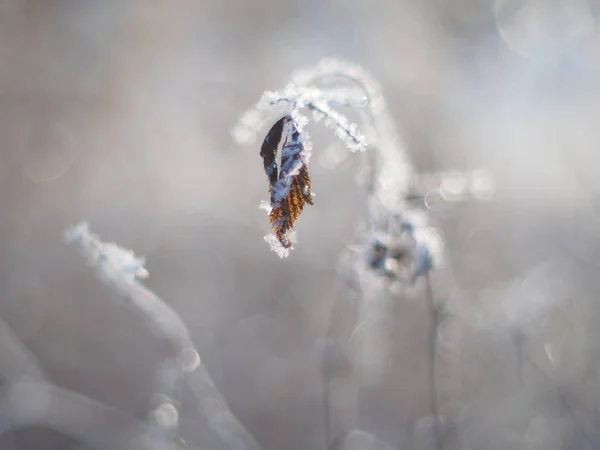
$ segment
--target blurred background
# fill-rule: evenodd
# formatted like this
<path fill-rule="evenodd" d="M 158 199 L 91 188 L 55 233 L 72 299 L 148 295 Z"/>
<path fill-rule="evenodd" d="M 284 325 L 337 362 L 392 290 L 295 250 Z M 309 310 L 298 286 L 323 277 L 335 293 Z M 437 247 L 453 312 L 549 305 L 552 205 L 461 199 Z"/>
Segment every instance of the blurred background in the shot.
<path fill-rule="evenodd" d="M 596 0 L 381 0 L 251 0 L 0 0 L 0 244 L 0 316 L 37 358 L 51 381 L 144 419 L 162 346 L 136 314 L 118 306 L 113 293 L 60 237 L 67 226 L 85 219 L 100 236 L 146 256 L 150 278 L 144 283 L 171 305 L 187 322 L 208 372 L 236 415 L 266 450 L 327 449 L 327 435 L 363 429 L 395 449 L 435 449 L 431 436 L 432 395 L 438 405 L 445 449 L 599 449 L 600 360 L 598 252 L 600 248 L 600 154 L 596 148 L 600 119 L 600 2 Z M 436 394 L 432 394 L 429 374 L 431 316 L 421 296 L 395 299 L 392 354 L 380 383 L 339 394 L 336 405 L 325 407 L 321 366 L 322 340 L 334 329 L 343 344 L 353 327 L 349 304 L 352 294 L 338 275 L 340 253 L 353 242 L 362 196 L 355 183 L 361 162 L 317 124 L 309 125 L 314 147 L 311 171 L 316 199 L 297 222 L 298 244 L 288 259 L 280 260 L 262 239 L 270 227 L 258 204 L 269 195 L 258 147 L 236 145 L 229 133 L 241 113 L 257 101 L 264 90 L 284 87 L 292 70 L 336 55 L 362 65 L 379 80 L 416 172 L 486 169 L 495 177 L 495 196 L 490 200 L 438 206 L 427 213 L 444 238 L 445 263 L 432 274 L 433 295 L 454 313 L 440 322 L 435 368 Z M 7 431 L 0 436 L 1 449 L 50 449 L 83 448 L 77 441 L 42 425 Z M 183 401 L 182 437 L 209 448 L 213 439 L 198 413 Z"/>

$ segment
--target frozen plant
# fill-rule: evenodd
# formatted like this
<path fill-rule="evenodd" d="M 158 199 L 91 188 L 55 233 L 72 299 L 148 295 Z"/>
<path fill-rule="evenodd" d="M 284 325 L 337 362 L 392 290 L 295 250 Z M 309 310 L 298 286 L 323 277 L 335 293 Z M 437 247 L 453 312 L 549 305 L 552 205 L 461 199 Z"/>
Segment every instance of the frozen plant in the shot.
<path fill-rule="evenodd" d="M 129 299 L 133 304 L 148 320 L 155 332 L 170 343 L 175 351 L 175 355 L 166 357 L 156 378 L 156 393 L 148 419 L 151 426 L 151 432 L 165 442 L 171 442 L 177 435 L 179 397 L 185 373 L 195 370 L 198 366 L 199 358 L 195 350 L 189 332 L 178 315 L 156 295 L 140 283 L 138 279 L 147 278 L 149 274 L 144 266 L 144 258 L 136 257 L 133 251 L 121 247 L 114 243 L 106 243 L 90 232 L 88 223 L 84 221 L 66 231 L 64 237 L 66 242 L 78 245 L 90 264 L 96 267 L 97 272 L 102 280 L 117 290 L 119 294 Z"/>
<path fill-rule="evenodd" d="M 268 211 L 273 232 L 264 238 L 280 257 L 286 257 L 295 242 L 293 227 L 306 204 L 314 203 L 308 168 L 312 149 L 305 128 L 309 120 L 303 113 L 308 111 L 315 122 L 323 121 L 345 143 L 350 152 L 364 151 L 365 192 L 366 206 L 358 227 L 358 244 L 347 248 L 341 266 L 344 277 L 356 294 L 357 301 L 355 334 L 359 334 L 357 357 L 361 383 L 372 384 L 380 379 L 389 356 L 393 299 L 410 291 L 421 276 L 426 278 L 424 294 L 432 317 L 431 350 L 432 415 L 437 418 L 434 360 L 439 306 L 433 299 L 429 274 L 434 266 L 439 266 L 442 254 L 442 240 L 435 227 L 431 226 L 428 213 L 434 199 L 452 202 L 469 198 L 486 198 L 493 187 L 485 172 L 465 175 L 456 172 L 435 176 L 437 186 L 417 174 L 390 115 L 380 85 L 361 67 L 336 59 L 324 59 L 313 67 L 294 72 L 289 83 L 280 91 L 266 91 L 256 105 L 241 116 L 232 133 L 237 143 L 254 143 L 258 134 L 270 123 L 274 123 L 263 141 L 260 152 L 269 182 L 270 201 L 260 206 Z M 344 113 L 344 109 L 351 109 L 361 117 L 360 126 L 350 122 Z"/>
<path fill-rule="evenodd" d="M 287 257 L 296 240 L 293 227 L 306 204 L 312 205 L 313 201 L 308 166 L 312 148 L 308 134 L 304 129 L 309 119 L 301 113 L 305 110 L 311 111 L 314 122 L 321 121 L 328 127 L 334 130 L 335 135 L 341 139 L 352 152 L 366 150 L 366 138 L 358 131 L 358 127 L 333 107 L 338 106 L 365 105 L 365 97 L 355 90 L 337 89 L 322 89 L 311 80 L 303 80 L 302 75 L 296 75 L 282 91 L 272 92 L 265 92 L 255 108 L 244 113 L 233 131 L 234 138 L 240 143 L 253 143 L 257 132 L 272 115 L 278 114 L 282 116 L 270 129 L 262 144 L 260 154 L 263 158 L 264 168 L 269 180 L 270 202 L 262 207 L 268 211 L 273 234 L 264 237 L 271 247 L 280 257 Z"/>
<path fill-rule="evenodd" d="M 270 201 L 261 203 L 261 208 L 268 212 L 273 232 L 264 238 L 280 257 L 287 257 L 296 240 L 293 227 L 306 204 L 312 205 L 315 201 L 308 169 L 312 148 L 305 128 L 310 119 L 302 113 L 309 112 L 315 122 L 322 122 L 340 138 L 351 152 L 367 150 L 365 161 L 367 206 L 359 227 L 361 235 L 361 264 L 391 279 L 413 284 L 419 276 L 426 275 L 441 258 L 442 242 L 437 230 L 430 225 L 425 211 L 430 207 L 434 199 L 451 202 L 471 198 L 488 198 L 493 187 L 489 175 L 479 170 L 467 175 L 457 172 L 429 175 L 425 179 L 430 187 L 425 189 L 422 177 L 415 172 L 402 141 L 395 128 L 380 87 L 373 77 L 360 67 L 338 59 L 324 59 L 313 67 L 294 71 L 289 82 L 281 91 L 266 91 L 254 107 L 242 114 L 232 131 L 233 138 L 240 144 L 252 144 L 266 124 L 274 122 L 263 141 L 260 152 L 269 182 Z M 340 111 L 345 108 L 355 110 L 361 117 L 361 130 Z M 440 179 L 436 187 L 429 181 L 433 178 Z M 350 251 L 356 253 L 356 247 Z"/>
<path fill-rule="evenodd" d="M 394 267 L 394 276 L 400 276 L 399 266 L 412 268 L 406 279 L 413 280 L 427 272 L 441 248 L 438 236 L 425 220 L 412 221 L 414 207 L 409 204 L 414 182 L 414 172 L 388 112 L 381 90 L 375 80 L 361 68 L 337 59 L 325 59 L 313 67 L 294 72 L 289 83 L 281 91 L 267 91 L 253 108 L 242 114 L 232 133 L 237 142 L 246 144 L 255 142 L 258 134 L 269 122 L 274 122 L 263 141 L 260 152 L 269 181 L 270 201 L 263 203 L 262 208 L 268 211 L 273 232 L 264 238 L 280 257 L 287 257 L 296 240 L 293 227 L 306 204 L 312 205 L 314 200 L 308 170 L 312 148 L 305 128 L 310 119 L 302 113 L 308 112 L 315 122 L 321 122 L 333 130 L 335 135 L 343 141 L 351 152 L 368 150 L 366 168 L 370 176 L 367 186 L 367 210 L 364 216 L 367 235 L 363 240 L 366 260 L 372 268 L 378 268 L 385 274 L 391 275 L 390 267 Z M 340 111 L 348 107 L 358 112 L 362 119 L 362 131 Z M 400 245 L 392 229 L 397 221 L 403 231 Z M 400 253 L 404 260 L 398 260 Z"/>
<path fill-rule="evenodd" d="M 136 278 L 141 279 L 147 278 L 149 274 L 145 267 L 145 257 L 136 257 L 134 252 L 128 249 L 123 248 L 113 243 L 102 243 L 96 240 L 90 239 L 84 242 L 85 239 L 90 237 L 89 224 L 85 221 L 66 231 L 64 236 L 67 243 L 71 243 L 78 242 L 88 246 L 86 254 L 90 263 L 94 265 L 101 261 L 105 261 L 109 267 L 116 268 L 126 278 L 132 281 Z"/>

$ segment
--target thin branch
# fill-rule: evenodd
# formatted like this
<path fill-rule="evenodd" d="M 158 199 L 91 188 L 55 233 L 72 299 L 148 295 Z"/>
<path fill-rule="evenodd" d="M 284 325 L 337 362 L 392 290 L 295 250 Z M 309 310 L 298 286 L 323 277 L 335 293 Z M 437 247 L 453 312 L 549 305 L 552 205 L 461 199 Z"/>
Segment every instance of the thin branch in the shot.
<path fill-rule="evenodd" d="M 95 266 L 100 278 L 128 300 L 130 306 L 140 313 L 158 337 L 165 339 L 171 344 L 179 363 L 175 363 L 172 355 L 166 356 L 155 380 L 156 393 L 149 413 L 148 421 L 157 439 L 166 443 L 173 441 L 177 437 L 178 423 L 178 410 L 185 372 L 195 369 L 199 360 L 189 332 L 180 317 L 159 297 L 139 282 L 137 278 L 146 278 L 148 274 L 143 265 L 145 261 L 141 258 L 136 258 L 132 252 L 113 243 L 104 243 L 94 234 L 90 233 L 87 223 L 83 222 L 67 231 L 65 236 L 69 242 L 76 242 L 90 263 Z M 190 362 L 185 360 L 193 355 Z"/>
<path fill-rule="evenodd" d="M 187 381 L 193 392 L 201 410 L 211 426 L 233 449 L 256 450 L 261 449 L 248 431 L 237 421 L 216 389 L 208 373 L 202 364 L 187 327 L 181 318 L 168 304 L 136 279 L 149 276 L 143 265 L 144 259 L 135 257 L 133 253 L 112 243 L 104 243 L 95 235 L 90 232 L 87 222 L 83 222 L 67 230 L 65 237 L 68 243 L 77 243 L 88 260 L 96 268 L 100 278 L 129 300 L 129 304 L 137 310 L 156 334 L 165 339 L 173 346 L 174 354 L 166 357 L 156 378 L 157 405 L 152 405 L 148 420 L 151 425 L 153 435 L 166 444 L 174 440 L 177 435 L 179 414 L 178 410 L 184 381 Z"/>
<path fill-rule="evenodd" d="M 307 104 L 307 106 L 310 110 L 315 111 L 330 119 L 335 127 L 340 130 L 357 146 L 362 147 L 363 143 L 361 139 L 341 120 L 339 115 L 335 114 L 332 114 L 333 110 L 326 108 L 322 105 L 320 106 L 312 102 Z"/>
<path fill-rule="evenodd" d="M 364 149 L 364 137 L 357 135 L 356 130 L 352 130 L 350 124 L 345 123 L 344 117 L 327 106 L 329 96 L 321 94 L 320 90 L 317 96 L 313 92 L 313 96 L 319 97 L 319 103 L 313 100 L 302 100 L 302 94 L 300 94 L 300 99 L 296 97 L 281 97 L 270 100 L 266 103 L 269 105 L 274 106 L 281 103 L 289 103 L 292 109 L 297 109 L 299 103 L 304 104 L 309 109 L 320 114 L 325 117 L 329 118 L 336 129 L 340 129 L 343 134 L 347 136 L 357 148 Z"/>

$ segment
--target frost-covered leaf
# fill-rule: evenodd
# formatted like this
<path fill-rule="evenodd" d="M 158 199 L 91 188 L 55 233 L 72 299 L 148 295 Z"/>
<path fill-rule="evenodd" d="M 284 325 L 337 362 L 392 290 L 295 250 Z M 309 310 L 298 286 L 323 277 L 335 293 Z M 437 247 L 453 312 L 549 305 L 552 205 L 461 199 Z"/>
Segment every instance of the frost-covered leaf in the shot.
<path fill-rule="evenodd" d="M 263 159 L 265 171 L 268 177 L 271 197 L 269 217 L 275 238 L 284 249 L 291 249 L 293 242 L 290 234 L 295 223 L 302 212 L 306 203 L 313 205 L 311 190 L 311 182 L 308 172 L 307 165 L 309 154 L 305 145 L 305 137 L 301 134 L 297 123 L 292 116 L 286 115 L 276 122 L 269 131 L 262 144 L 260 154 Z M 279 256 L 287 256 L 284 251 Z M 280 144 L 282 144 L 280 153 L 278 152 Z M 273 248 L 273 242 L 270 238 L 271 247 Z"/>

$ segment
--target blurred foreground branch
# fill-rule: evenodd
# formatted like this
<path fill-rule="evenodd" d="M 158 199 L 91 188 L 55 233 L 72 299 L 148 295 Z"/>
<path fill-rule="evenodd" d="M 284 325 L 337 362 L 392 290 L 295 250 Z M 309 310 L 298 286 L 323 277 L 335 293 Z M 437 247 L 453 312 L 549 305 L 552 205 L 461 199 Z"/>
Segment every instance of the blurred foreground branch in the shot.
<path fill-rule="evenodd" d="M 151 429 L 143 423 L 121 411 L 78 393 L 41 381 L 18 381 L 7 384 L 1 391 L 0 402 L 1 432 L 9 429 L 35 425 L 48 427 L 75 438 L 95 448 L 138 450 L 151 450 L 163 448 L 159 441 L 153 438 Z M 182 448 L 173 442 L 172 449 Z"/>
<path fill-rule="evenodd" d="M 174 353 L 165 358 L 155 380 L 156 392 L 148 420 L 151 436 L 168 446 L 178 436 L 179 410 L 180 399 L 185 381 L 189 384 L 199 408 L 203 413 L 210 426 L 230 448 L 237 450 L 259 450 L 260 446 L 246 429 L 242 426 L 229 409 L 225 401 L 216 389 L 208 373 L 201 363 L 189 331 L 181 318 L 168 304 L 137 280 L 148 277 L 148 273 L 144 267 L 144 258 L 135 257 L 134 253 L 113 243 L 105 243 L 89 231 L 88 223 L 84 222 L 66 231 L 65 238 L 69 243 L 77 243 L 91 265 L 95 266 L 101 279 L 130 301 L 132 306 L 138 311 L 158 336 L 164 338 L 170 343 Z"/>

